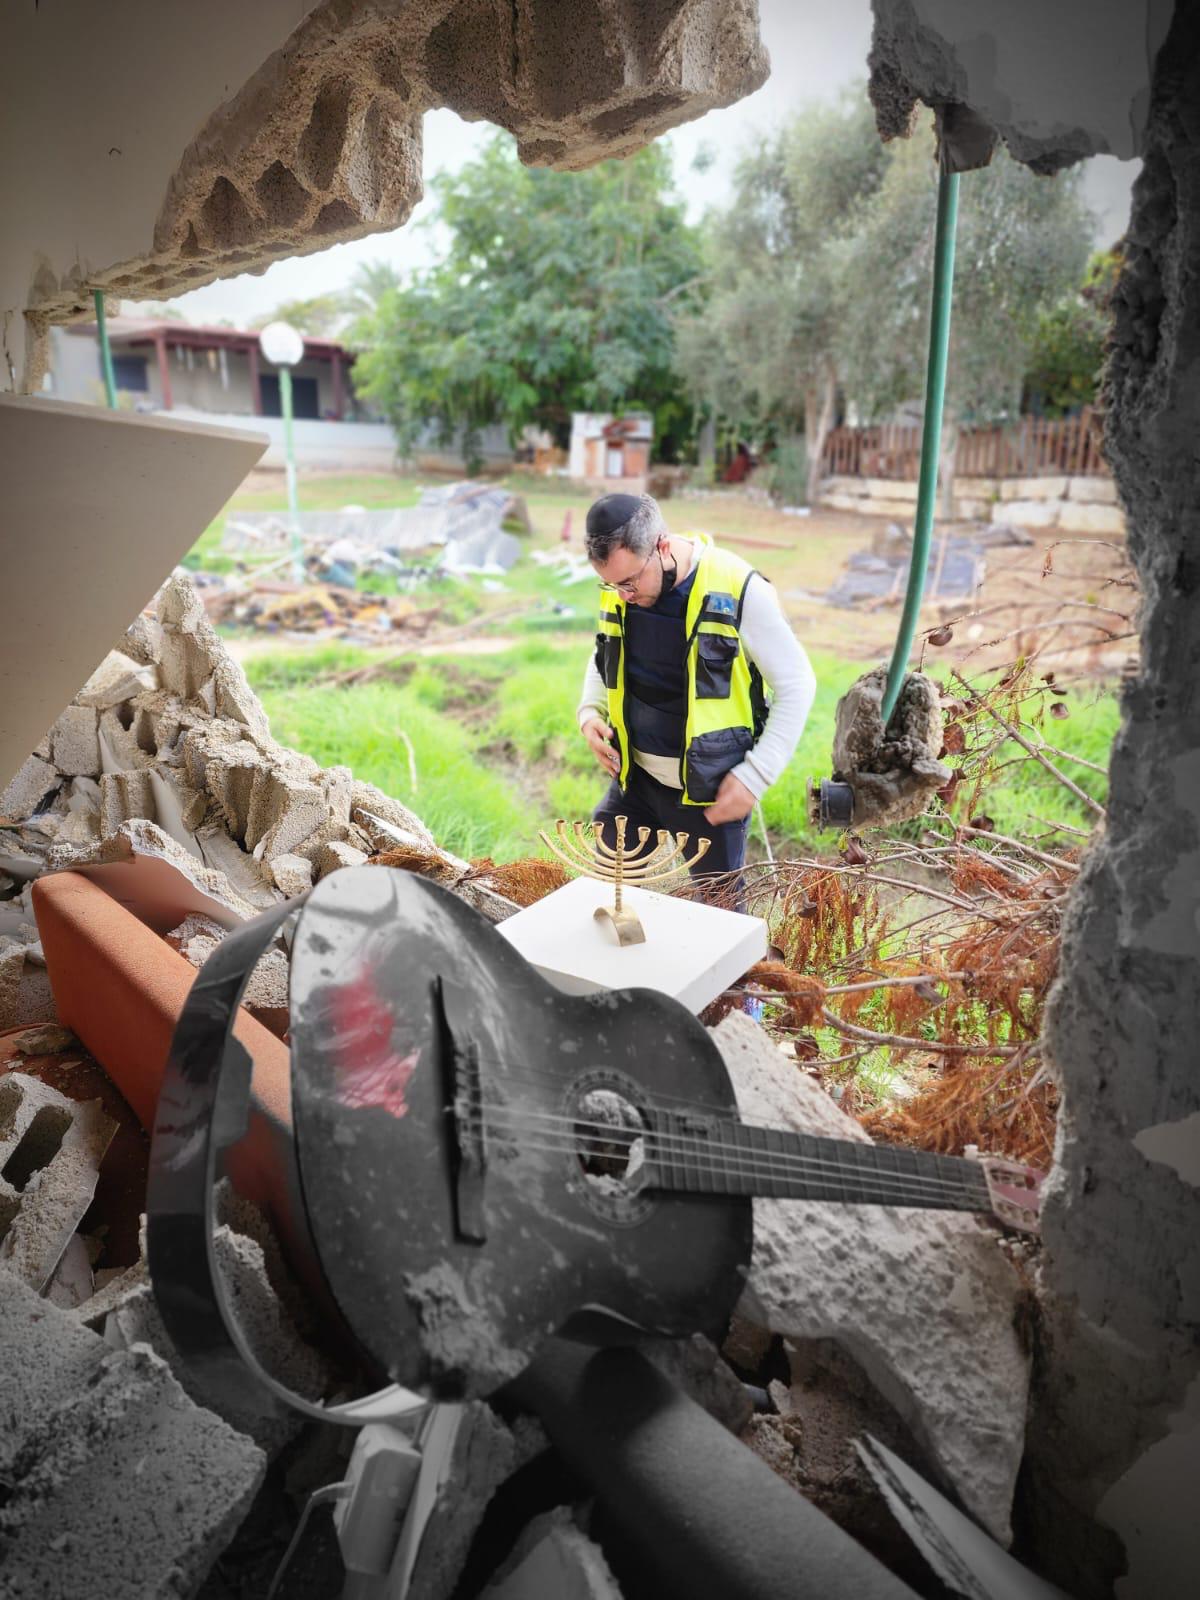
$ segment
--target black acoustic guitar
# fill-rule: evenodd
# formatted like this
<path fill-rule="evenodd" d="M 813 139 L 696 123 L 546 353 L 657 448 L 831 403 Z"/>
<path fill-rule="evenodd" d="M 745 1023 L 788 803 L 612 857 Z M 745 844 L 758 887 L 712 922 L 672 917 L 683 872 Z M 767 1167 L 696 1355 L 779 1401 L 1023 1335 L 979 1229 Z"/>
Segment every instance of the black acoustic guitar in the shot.
<path fill-rule="evenodd" d="M 556 991 L 480 916 L 455 896 L 410 873 L 374 867 L 338 871 L 312 891 L 293 935 L 291 988 L 293 1107 L 299 1171 L 310 1228 L 331 1292 L 351 1328 L 382 1369 L 410 1394 L 443 1400 L 489 1393 L 522 1370 L 542 1339 L 592 1311 L 654 1334 L 722 1336 L 750 1266 L 753 1196 L 988 1212 L 1011 1226 L 1036 1229 L 1039 1177 L 1012 1162 L 973 1161 L 747 1125 L 740 1120 L 724 1061 L 704 1026 L 680 1004 L 655 991 L 635 989 L 578 997 Z M 203 1060 L 218 1053 L 249 966 L 293 904 L 227 937 L 197 979 L 197 1014 L 181 1019 L 155 1134 L 150 1201 L 150 1263 L 156 1292 L 172 1335 L 211 1362 L 219 1319 L 197 1314 L 205 1293 L 207 1178 L 197 1167 L 196 1134 L 206 1095 L 213 1110 L 215 1073 Z"/>

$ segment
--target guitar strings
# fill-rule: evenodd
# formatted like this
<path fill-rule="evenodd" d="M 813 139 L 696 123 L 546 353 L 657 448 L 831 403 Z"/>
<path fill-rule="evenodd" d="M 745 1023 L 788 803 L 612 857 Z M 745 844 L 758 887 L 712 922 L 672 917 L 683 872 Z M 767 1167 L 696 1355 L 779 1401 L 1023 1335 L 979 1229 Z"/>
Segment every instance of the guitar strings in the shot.
<path fill-rule="evenodd" d="M 654 1138 L 663 1154 L 677 1154 L 682 1161 L 691 1156 L 710 1160 L 723 1159 L 726 1172 L 744 1172 L 746 1176 L 828 1171 L 844 1179 L 850 1169 L 840 1158 L 758 1149 L 746 1149 L 726 1139 L 666 1132 L 647 1128 L 638 1136 Z M 910 1152 L 917 1160 L 962 1162 L 961 1170 L 944 1175 L 897 1170 L 882 1172 L 876 1167 L 879 1178 L 906 1187 L 911 1193 L 971 1193 L 977 1196 L 986 1190 L 986 1177 L 977 1164 L 953 1157 L 941 1157 L 924 1152 Z M 543 1131 L 561 1126 L 572 1131 L 588 1127 L 610 1142 L 618 1130 L 615 1124 L 596 1122 L 575 1115 L 522 1109 L 518 1112 L 509 1111 L 506 1131 L 522 1131 L 521 1117 L 525 1117 L 531 1130 L 535 1118 Z M 897 1154 L 895 1148 L 862 1142 L 861 1151 L 884 1152 L 885 1161 Z M 473 1085 L 470 1093 L 477 1102 L 476 1109 L 491 1119 L 507 1108 L 489 1107 L 485 1113 L 478 1102 L 479 1090 Z M 788 1130 L 763 1129 L 789 1137 L 799 1137 Z"/>
<path fill-rule="evenodd" d="M 868 1167 L 856 1171 L 838 1159 L 762 1149 L 748 1151 L 724 1139 L 666 1133 L 648 1128 L 641 1131 L 550 1112 L 506 1112 L 504 1108 L 479 1109 L 485 1132 L 530 1132 L 562 1139 L 552 1148 L 575 1152 L 581 1143 L 578 1130 L 596 1130 L 587 1136 L 600 1146 L 620 1142 L 622 1134 L 645 1142 L 648 1157 L 676 1154 L 682 1162 L 692 1158 L 698 1165 L 705 1164 L 727 1176 L 783 1178 L 810 1174 L 819 1179 L 828 1172 L 831 1181 L 842 1183 L 849 1181 L 895 1194 L 897 1186 L 905 1193 L 939 1195 L 972 1193 L 979 1197 L 986 1189 L 986 1176 L 972 1163 L 964 1162 L 964 1171 L 953 1178 L 899 1171 L 888 1172 Z M 863 1143 L 862 1152 L 890 1149 Z M 530 1149 L 551 1147 L 529 1144 Z"/>
<path fill-rule="evenodd" d="M 844 1203 L 868 1203 L 971 1211 L 978 1210 L 985 1197 L 983 1193 L 969 1194 L 964 1190 L 947 1193 L 933 1192 L 925 1196 L 907 1193 L 899 1195 L 883 1181 L 864 1176 L 855 1180 L 855 1194 L 847 1198 L 845 1178 L 844 1173 L 839 1177 L 808 1177 L 803 1180 L 807 1189 L 821 1191 L 791 1198 L 815 1200 L 838 1200 Z M 697 1172 L 699 1178 L 745 1179 L 753 1183 L 789 1182 L 794 1175 L 770 1170 L 744 1171 L 734 1167 L 725 1172 L 717 1165 Z M 575 1157 L 588 1153 L 580 1149 L 579 1142 L 567 1137 L 551 1137 L 522 1144 L 522 1150 Z M 714 1188 L 701 1191 L 689 1190 L 685 1184 L 668 1186 L 650 1181 L 645 1187 L 674 1193 L 703 1192 L 719 1195 L 724 1191 Z"/>
<path fill-rule="evenodd" d="M 678 1151 L 683 1159 L 691 1151 L 697 1155 L 728 1154 L 753 1161 L 759 1171 L 764 1160 L 774 1168 L 798 1162 L 805 1166 L 845 1174 L 848 1168 L 839 1157 L 745 1148 L 730 1140 L 716 1137 L 669 1132 L 647 1128 L 642 1133 L 653 1137 L 664 1151 Z M 885 1174 L 888 1178 L 930 1189 L 986 1189 L 986 1177 L 978 1164 L 959 1158 L 864 1142 L 832 1141 L 851 1145 L 855 1152 L 846 1159 L 852 1163 L 860 1150 L 883 1153 L 885 1162 L 899 1155 L 910 1156 L 918 1162 L 955 1163 L 955 1170 L 939 1174 L 895 1170 Z M 611 1139 L 615 1124 L 598 1122 L 576 1115 L 523 1109 L 519 1114 L 573 1128 L 591 1128 Z M 754 1124 L 734 1123 L 745 1130 L 779 1133 L 786 1139 L 804 1136 L 792 1130 L 757 1128 Z M 539 1079 L 550 1079 L 561 1089 L 562 1079 L 549 1074 L 538 1074 Z M 507 1081 L 521 1081 L 519 1074 L 506 1074 Z M 481 1090 L 473 1085 L 470 1093 L 478 1100 Z M 494 1117 L 498 1108 L 493 1105 L 486 1114 Z M 811 1134 L 806 1136 L 824 1140 L 827 1136 Z M 650 1104 L 658 1103 L 655 1095 Z"/>

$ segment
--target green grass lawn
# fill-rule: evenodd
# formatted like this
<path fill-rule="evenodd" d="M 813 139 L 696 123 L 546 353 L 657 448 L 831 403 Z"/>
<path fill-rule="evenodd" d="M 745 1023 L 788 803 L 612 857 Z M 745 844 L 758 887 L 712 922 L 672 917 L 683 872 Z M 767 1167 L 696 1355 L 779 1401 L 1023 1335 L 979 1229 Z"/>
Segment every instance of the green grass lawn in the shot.
<path fill-rule="evenodd" d="M 352 688 L 322 686 L 320 678 L 370 658 L 348 644 L 313 642 L 250 656 L 246 668 L 268 711 L 276 736 L 326 764 L 343 764 L 414 807 L 446 847 L 460 854 L 512 859 L 532 853 L 538 829 L 557 816 L 587 817 L 604 787 L 603 776 L 576 730 L 574 710 L 594 628 L 595 590 L 590 583 L 571 585 L 542 565 L 523 557 L 498 585 L 475 577 L 427 591 L 442 627 L 475 621 L 479 634 L 505 646 L 497 653 L 408 659 L 403 675 Z M 895 617 L 832 613 L 837 647 L 814 648 L 803 615 L 789 609 L 816 670 L 819 692 L 790 768 L 767 794 L 762 811 L 777 854 L 832 848 L 833 835 L 816 836 L 807 821 L 807 780 L 829 773 L 835 702 L 868 664 L 874 633 L 891 635 Z M 768 507 L 731 496 L 700 496 L 667 502 L 670 525 L 681 533 L 696 527 L 792 542 L 787 549 L 745 547 L 741 552 L 775 582 L 785 604 L 791 587 L 823 588 L 860 534 L 832 523 L 783 518 Z M 1082 804 L 1014 746 L 1000 754 L 1006 765 L 981 803 L 1001 832 L 1042 831 L 1035 817 L 1082 826 L 1090 820 Z M 414 505 L 423 484 L 415 478 L 384 473 L 303 477 L 299 499 L 306 509 Z M 1047 722 L 1045 736 L 1051 744 L 1104 764 L 1119 720 L 1116 700 L 1107 688 L 1072 688 L 1067 720 Z M 590 495 L 582 486 L 516 474 L 507 482 L 527 500 L 534 531 L 531 549 L 555 549 L 568 511 L 576 551 Z M 284 484 L 279 482 L 239 491 L 186 558 L 191 566 L 227 571 L 234 563 L 219 544 L 230 510 L 284 508 Z M 1102 775 L 1062 762 L 1082 787 L 1099 798 L 1106 787 Z"/>
<path fill-rule="evenodd" d="M 322 686 L 319 679 L 372 658 L 343 644 L 253 656 L 245 667 L 266 708 L 275 736 L 327 765 L 346 764 L 358 775 L 413 806 L 445 847 L 461 855 L 490 855 L 501 862 L 534 853 L 537 831 L 558 816 L 587 817 L 603 791 L 604 778 L 576 728 L 574 712 L 589 644 L 581 638 L 528 638 L 495 655 L 409 658 L 403 682 L 390 677 L 355 687 Z M 834 837 L 816 835 L 807 821 L 807 779 L 828 773 L 836 701 L 858 674 L 857 665 L 817 654 L 813 659 L 819 690 L 804 734 L 787 772 L 767 793 L 762 811 L 777 854 L 829 849 Z M 1084 806 L 1027 758 L 1004 770 L 983 803 L 1000 832 L 1042 831 L 1033 817 L 1086 825 Z M 1100 692 L 1090 703 L 1074 706 L 1070 720 L 1050 723 L 1055 745 L 1103 763 L 1118 722 L 1113 695 Z M 1078 766 L 1070 772 L 1089 793 L 1103 795 L 1104 778 Z"/>

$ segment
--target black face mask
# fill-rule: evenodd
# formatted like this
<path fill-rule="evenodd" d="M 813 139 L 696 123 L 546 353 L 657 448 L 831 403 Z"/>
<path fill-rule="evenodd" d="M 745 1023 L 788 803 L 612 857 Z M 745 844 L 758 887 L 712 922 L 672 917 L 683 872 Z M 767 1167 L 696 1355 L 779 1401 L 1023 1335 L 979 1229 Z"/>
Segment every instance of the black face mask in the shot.
<path fill-rule="evenodd" d="M 673 557 L 673 566 L 669 570 L 665 568 L 660 551 L 660 564 L 662 571 L 662 582 L 659 599 L 664 598 L 672 589 L 677 581 L 678 571 L 678 564 L 677 559 Z"/>

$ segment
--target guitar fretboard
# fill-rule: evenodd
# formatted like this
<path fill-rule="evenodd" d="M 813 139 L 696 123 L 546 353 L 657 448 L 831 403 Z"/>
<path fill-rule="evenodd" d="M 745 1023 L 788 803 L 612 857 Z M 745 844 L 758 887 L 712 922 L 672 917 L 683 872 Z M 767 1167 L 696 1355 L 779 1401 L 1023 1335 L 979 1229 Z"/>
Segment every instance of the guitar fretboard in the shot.
<path fill-rule="evenodd" d="M 653 1186 L 678 1192 L 832 1201 L 851 1204 L 878 1204 L 952 1210 L 990 1211 L 991 1207 L 985 1175 L 977 1163 L 961 1158 L 755 1126 L 722 1119 L 655 1110 L 645 1146 Z"/>

